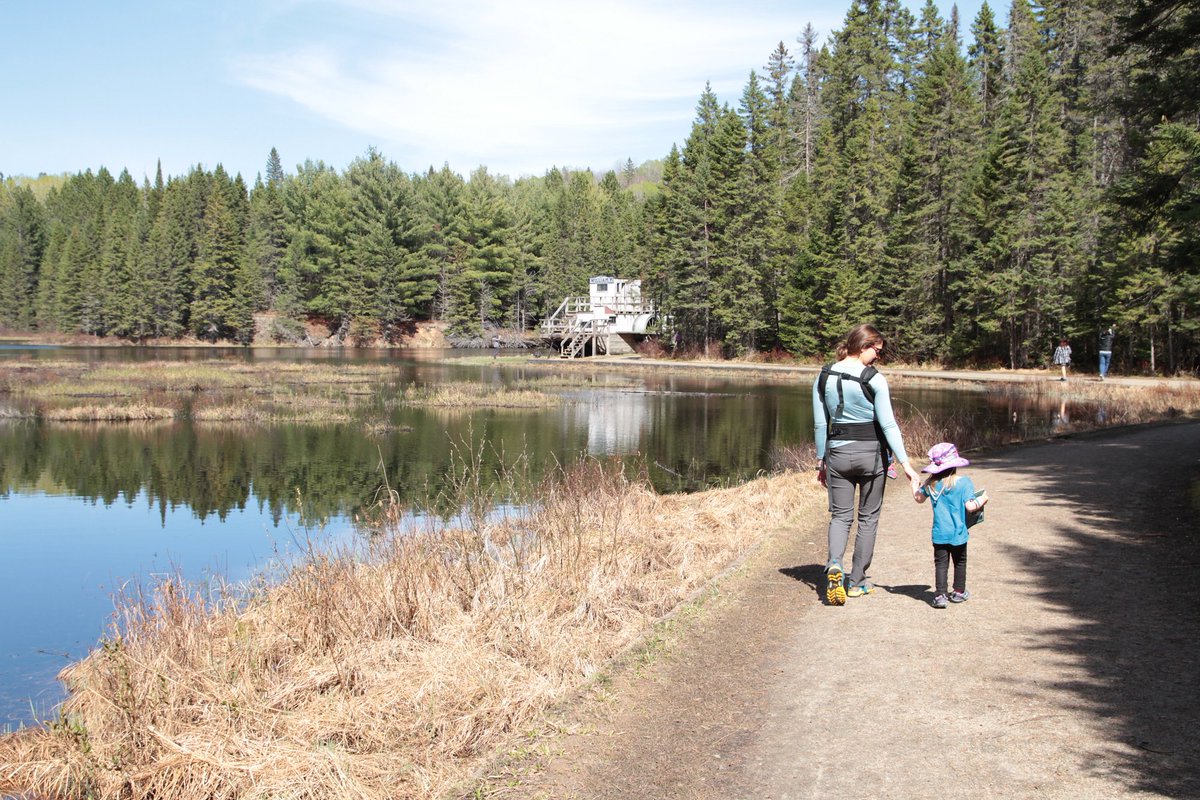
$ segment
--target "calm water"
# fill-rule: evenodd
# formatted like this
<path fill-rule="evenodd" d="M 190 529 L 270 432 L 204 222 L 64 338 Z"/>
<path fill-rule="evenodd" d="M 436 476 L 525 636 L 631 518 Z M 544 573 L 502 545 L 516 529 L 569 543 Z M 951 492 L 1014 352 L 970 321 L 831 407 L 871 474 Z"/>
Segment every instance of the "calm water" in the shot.
<path fill-rule="evenodd" d="M 302 550 L 306 541 L 345 542 L 354 540 L 353 514 L 373 503 L 384 480 L 409 504 L 438 495 L 454 470 L 453 451 L 486 450 L 489 463 L 527 453 L 535 479 L 549 464 L 570 463 L 582 455 L 619 458 L 642 466 L 660 491 L 687 491 L 738 480 L 772 468 L 774 448 L 812 441 L 811 375 L 780 380 L 589 372 L 577 388 L 561 389 L 563 404 L 538 411 L 480 409 L 457 413 L 404 407 L 389 413 L 394 429 L 374 435 L 361 423 L 248 428 L 180 422 L 157 424 L 52 425 L 26 420 L 0 421 L 0 712 L 0 726 L 11 726 L 49 715 L 62 696 L 54 674 L 94 646 L 109 624 L 115 594 L 175 573 L 193 581 L 243 581 Z M 399 356 L 391 352 L 356 353 L 348 357 L 332 351 L 0 348 L 0 359 L 66 358 L 139 361 L 221 357 L 257 360 L 354 358 L 393 364 L 370 405 L 413 383 L 472 380 L 501 385 L 548 374 L 523 366 L 446 363 L 442 352 Z M 981 424 L 1029 433 L 1049 430 L 1062 410 L 965 390 L 917 389 L 896 391 L 897 407 L 929 414 L 952 407 L 968 407 Z"/>

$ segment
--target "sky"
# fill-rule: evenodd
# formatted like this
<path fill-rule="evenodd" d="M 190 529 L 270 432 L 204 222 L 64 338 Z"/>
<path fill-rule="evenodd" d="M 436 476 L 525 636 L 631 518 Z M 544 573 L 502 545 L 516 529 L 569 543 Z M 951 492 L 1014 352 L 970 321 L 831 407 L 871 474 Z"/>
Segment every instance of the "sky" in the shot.
<path fill-rule="evenodd" d="M 7 176 L 128 168 L 135 180 L 154 176 L 158 162 L 167 177 L 218 164 L 252 183 L 275 146 L 287 171 L 310 159 L 342 170 L 373 147 L 410 174 L 446 164 L 464 176 L 480 166 L 512 178 L 543 174 L 553 166 L 603 171 L 662 157 L 688 136 L 699 96 L 709 82 L 721 102 L 736 106 L 752 69 L 762 75 L 769 56 L 781 41 L 793 54 L 805 25 L 811 23 L 822 41 L 842 24 L 849 0 L 372 0 L 7 0 L 0 4 L 0 171 Z M 957 4 L 966 31 L 982 0 Z M 936 0 L 945 17 L 953 3 Z M 921 2 L 906 0 L 915 15 Z M 999 2 L 991 5 L 1003 24 Z"/>

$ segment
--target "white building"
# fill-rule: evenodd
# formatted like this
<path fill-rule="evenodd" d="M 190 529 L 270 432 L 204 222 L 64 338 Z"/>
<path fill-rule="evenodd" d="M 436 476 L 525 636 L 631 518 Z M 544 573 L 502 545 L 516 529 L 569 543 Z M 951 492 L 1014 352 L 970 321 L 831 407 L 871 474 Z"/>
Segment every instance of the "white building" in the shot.
<path fill-rule="evenodd" d="M 631 345 L 653 332 L 656 313 L 652 303 L 643 300 L 640 280 L 628 280 L 605 276 L 599 276 L 589 279 L 589 297 L 567 297 L 553 314 L 542 323 L 543 337 L 562 352 L 563 358 L 631 351 Z"/>

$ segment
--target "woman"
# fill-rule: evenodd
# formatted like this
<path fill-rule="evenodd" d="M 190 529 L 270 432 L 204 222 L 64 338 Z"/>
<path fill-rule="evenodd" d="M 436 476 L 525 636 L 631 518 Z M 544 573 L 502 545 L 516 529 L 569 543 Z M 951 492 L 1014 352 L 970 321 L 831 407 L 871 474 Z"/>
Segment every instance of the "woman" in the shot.
<path fill-rule="evenodd" d="M 875 327 L 862 323 L 852 328 L 838 350 L 839 361 L 823 369 L 813 388 L 813 401 L 818 481 L 827 488 L 831 518 L 828 530 L 829 555 L 826 567 L 826 599 L 830 605 L 844 605 L 846 598 L 867 595 L 874 587 L 865 578 L 871 562 L 887 476 L 889 452 L 902 467 L 914 492 L 919 484 L 919 475 L 911 466 L 892 410 L 887 382 L 872 366 L 885 348 L 885 340 Z M 858 525 L 853 556 L 853 567 L 847 588 L 842 564 L 854 515 L 856 488 L 858 492 Z"/>

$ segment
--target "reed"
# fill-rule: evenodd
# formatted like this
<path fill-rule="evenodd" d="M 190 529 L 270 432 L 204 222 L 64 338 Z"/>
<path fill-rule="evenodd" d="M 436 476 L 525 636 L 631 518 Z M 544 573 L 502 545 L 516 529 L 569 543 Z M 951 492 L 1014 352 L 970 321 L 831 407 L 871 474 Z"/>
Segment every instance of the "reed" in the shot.
<path fill-rule="evenodd" d="M 399 401 L 409 405 L 451 408 L 496 407 L 507 408 L 539 408 L 555 405 L 562 400 L 557 396 L 530 389 L 495 387 L 487 384 L 462 382 L 432 385 L 414 385 L 405 389 Z"/>
<path fill-rule="evenodd" d="M 205 422 L 267 423 L 289 421 L 321 423 L 348 421 L 355 405 L 378 392 L 380 383 L 395 372 L 390 365 L 341 365 L 269 362 L 249 363 L 214 360 L 199 362 L 154 361 L 134 364 L 94 365 L 83 362 L 36 361 L 0 364 L 0 392 L 11 394 L 23 413 L 52 421 L 87 419 L 98 421 L 137 419 L 146 407 L 170 410 L 173 417 L 189 412 L 193 419 Z M 94 403 L 80 406 L 79 401 L 101 399 L 117 401 L 106 405 Z M 88 416 L 85 408 L 106 409 Z M 129 406 L 123 413 L 111 410 L 120 405 Z"/>
<path fill-rule="evenodd" d="M 174 409 L 134 403 L 122 406 L 110 405 L 91 405 L 49 409 L 43 411 L 43 418 L 49 421 L 62 422 L 102 422 L 159 420 L 173 419 L 176 413 Z"/>
<path fill-rule="evenodd" d="M 368 552 L 311 555 L 272 586 L 244 597 L 202 598 L 173 582 L 122 608 L 119 627 L 90 656 L 61 673 L 70 693 L 57 722 L 0 739 L 0 792 L 55 797 L 199 799 L 249 797 L 346 798 L 439 797 L 458 784 L 491 750 L 592 677 L 658 619 L 789 516 L 816 506 L 817 494 L 810 482 L 793 473 L 690 496 L 659 496 L 615 467 L 590 460 L 534 487 L 527 510 L 498 519 L 482 511 L 492 498 L 472 496 L 484 483 L 475 472 L 482 461 L 467 455 L 452 475 L 449 501 L 464 509 L 459 528 L 419 524 L 385 492 Z"/>

